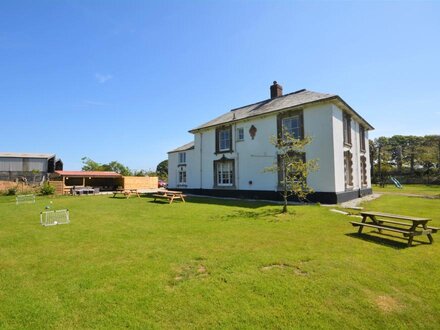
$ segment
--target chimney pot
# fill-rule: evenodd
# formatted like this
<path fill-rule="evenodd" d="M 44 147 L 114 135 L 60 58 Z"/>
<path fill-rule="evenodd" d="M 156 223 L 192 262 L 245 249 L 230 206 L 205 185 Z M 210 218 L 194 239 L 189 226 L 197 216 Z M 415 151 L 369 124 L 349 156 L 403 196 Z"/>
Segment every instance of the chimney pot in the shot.
<path fill-rule="evenodd" d="M 276 82 L 278 81 L 274 81 L 273 83 L 274 84 L 270 86 L 270 93 L 271 99 L 273 99 L 277 97 L 279 97 L 283 95 L 283 87 Z"/>

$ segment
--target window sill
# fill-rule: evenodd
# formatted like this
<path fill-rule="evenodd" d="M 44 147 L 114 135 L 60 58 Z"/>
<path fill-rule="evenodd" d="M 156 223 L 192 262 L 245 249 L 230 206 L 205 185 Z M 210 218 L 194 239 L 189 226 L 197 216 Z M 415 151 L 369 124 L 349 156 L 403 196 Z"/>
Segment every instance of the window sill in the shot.
<path fill-rule="evenodd" d="M 227 150 L 221 151 L 217 151 L 213 154 L 217 155 L 220 154 L 233 153 L 233 150 L 231 149 Z"/>
<path fill-rule="evenodd" d="M 188 164 L 184 163 L 178 163 L 178 166 L 185 166 Z"/>
<path fill-rule="evenodd" d="M 213 188 L 215 189 L 230 190 L 236 189 L 236 186 L 234 185 L 226 186 L 218 185 L 214 185 Z"/>

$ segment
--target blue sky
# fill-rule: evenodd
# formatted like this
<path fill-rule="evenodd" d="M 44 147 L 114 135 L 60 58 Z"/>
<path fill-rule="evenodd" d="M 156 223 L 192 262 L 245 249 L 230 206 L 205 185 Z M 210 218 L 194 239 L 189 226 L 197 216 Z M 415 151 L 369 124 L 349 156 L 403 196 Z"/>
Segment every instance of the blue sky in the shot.
<path fill-rule="evenodd" d="M 81 157 L 86 156 L 102 163 L 116 160 L 134 169 L 154 169 L 159 162 L 167 158 L 166 152 L 192 140 L 189 130 L 231 109 L 268 98 L 270 85 L 275 79 L 283 86 L 286 93 L 305 88 L 311 90 L 338 94 L 375 127 L 371 137 L 405 134 L 440 134 L 440 1 L 422 2 L 238 1 L 36 1 L 2 0 L 0 5 L 0 105 L 2 138 L 0 144 L 0 152 L 55 152 L 64 162 L 65 170 L 81 169 Z"/>

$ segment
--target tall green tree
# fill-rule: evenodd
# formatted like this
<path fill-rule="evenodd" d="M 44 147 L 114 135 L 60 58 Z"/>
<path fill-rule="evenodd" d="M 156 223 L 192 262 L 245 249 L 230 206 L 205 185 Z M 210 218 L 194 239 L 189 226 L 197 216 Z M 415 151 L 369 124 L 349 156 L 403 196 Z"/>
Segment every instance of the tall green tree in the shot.
<path fill-rule="evenodd" d="M 288 132 L 284 132 L 282 137 L 272 137 L 270 141 L 276 147 L 277 153 L 277 161 L 273 166 L 265 168 L 265 172 L 274 172 L 278 173 L 282 189 L 283 205 L 282 213 L 287 213 L 288 198 L 294 196 L 302 201 L 314 190 L 307 185 L 307 178 L 310 172 L 318 170 L 317 160 L 313 159 L 309 160 L 305 160 L 305 147 L 312 142 L 311 137 L 306 137 L 303 139 L 297 139 Z"/>
<path fill-rule="evenodd" d="M 120 174 L 124 176 L 128 176 L 132 175 L 132 171 L 127 167 L 120 163 L 116 161 L 113 161 L 107 164 L 102 164 L 95 161 L 90 158 L 86 157 L 81 158 L 83 164 L 84 164 L 82 168 L 83 171 L 112 171 Z"/>
<path fill-rule="evenodd" d="M 164 160 L 157 165 L 156 172 L 160 179 L 165 180 L 167 180 L 168 176 L 168 160 Z"/>

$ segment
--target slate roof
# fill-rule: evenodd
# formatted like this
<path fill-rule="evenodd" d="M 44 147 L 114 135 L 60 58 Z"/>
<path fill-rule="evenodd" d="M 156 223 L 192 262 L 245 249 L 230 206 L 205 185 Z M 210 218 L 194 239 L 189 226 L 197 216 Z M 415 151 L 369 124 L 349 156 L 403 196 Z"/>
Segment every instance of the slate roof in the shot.
<path fill-rule="evenodd" d="M 49 159 L 55 157 L 55 154 L 50 154 L 30 153 L 21 153 L 5 152 L 1 152 L 0 155 L 0 157 L 15 158 L 36 158 Z"/>
<path fill-rule="evenodd" d="M 244 119 L 270 113 L 303 105 L 324 101 L 329 101 L 333 100 L 347 108 L 370 129 L 374 128 L 359 115 L 346 103 L 338 95 L 314 92 L 303 89 L 298 91 L 291 93 L 272 99 L 268 99 L 263 101 L 237 108 L 195 128 L 189 131 L 192 133 L 202 129 L 211 127 Z"/>
<path fill-rule="evenodd" d="M 194 141 L 193 141 L 191 142 L 190 142 L 184 145 L 173 150 L 168 152 L 169 153 L 171 153 L 185 151 L 189 150 L 194 149 Z"/>

